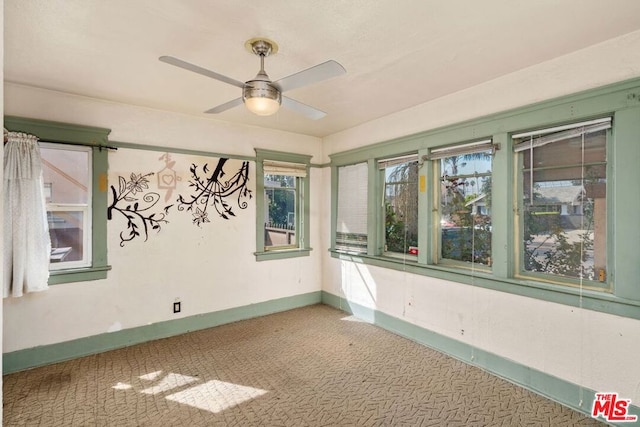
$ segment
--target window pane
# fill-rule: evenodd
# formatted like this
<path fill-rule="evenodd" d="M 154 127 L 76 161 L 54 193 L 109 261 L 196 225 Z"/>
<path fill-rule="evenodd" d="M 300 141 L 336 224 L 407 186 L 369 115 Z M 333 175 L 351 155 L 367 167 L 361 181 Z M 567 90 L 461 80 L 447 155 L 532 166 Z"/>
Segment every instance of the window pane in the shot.
<path fill-rule="evenodd" d="M 50 259 L 51 263 L 60 263 L 74 261 L 82 261 L 83 257 L 84 235 L 84 213 L 80 211 L 49 211 L 47 214 L 52 247 L 52 251 Z"/>
<path fill-rule="evenodd" d="M 91 265 L 91 192 L 92 182 L 91 159 L 91 148 L 87 147 L 48 143 L 40 143 L 43 168 L 44 190 L 47 206 L 47 212 L 52 248 L 50 270 L 59 270 L 71 268 L 86 267 Z"/>
<path fill-rule="evenodd" d="M 78 150 L 67 148 L 51 148 L 52 145 L 43 144 L 41 148 L 41 152 L 43 171 L 43 181 L 45 184 L 45 194 L 47 203 L 64 204 L 88 204 L 90 195 L 90 176 L 91 172 L 89 159 L 90 153 L 87 148 Z"/>
<path fill-rule="evenodd" d="M 606 281 L 606 130 L 562 140 L 546 145 L 523 151 L 523 224 L 524 270 L 566 277 Z"/>
<path fill-rule="evenodd" d="M 491 177 L 492 160 L 491 151 L 477 153 L 456 155 L 440 159 L 440 220 L 441 242 L 439 255 L 441 259 L 469 262 L 491 266 Z"/>
<path fill-rule="evenodd" d="M 335 248 L 342 251 L 363 253 L 367 253 L 367 202 L 368 198 L 367 191 L 368 169 L 367 163 L 338 167 L 338 191 L 337 224 Z"/>
<path fill-rule="evenodd" d="M 390 252 L 417 255 L 418 237 L 418 161 L 410 161 L 384 168 L 385 178 L 384 210 L 385 220 L 385 252 Z"/>
<path fill-rule="evenodd" d="M 297 215 L 296 206 L 296 177 L 284 175 L 271 175 L 267 174 L 265 177 L 265 206 L 267 211 L 265 214 L 265 247 L 276 247 L 297 245 L 296 234 Z"/>

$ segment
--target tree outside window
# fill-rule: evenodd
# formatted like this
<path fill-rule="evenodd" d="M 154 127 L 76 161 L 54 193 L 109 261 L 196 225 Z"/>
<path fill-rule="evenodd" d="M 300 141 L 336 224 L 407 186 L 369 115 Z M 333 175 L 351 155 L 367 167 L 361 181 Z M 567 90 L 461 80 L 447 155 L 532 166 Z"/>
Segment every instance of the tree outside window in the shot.
<path fill-rule="evenodd" d="M 439 218 L 440 236 L 439 259 L 474 263 L 491 266 L 491 151 L 485 151 L 444 157 L 439 160 L 440 174 L 440 214 Z"/>
<path fill-rule="evenodd" d="M 413 159 L 399 163 L 393 162 L 383 163 L 383 167 L 385 179 L 384 206 L 385 230 L 385 252 L 417 255 L 418 237 L 418 164 L 417 159 Z"/>

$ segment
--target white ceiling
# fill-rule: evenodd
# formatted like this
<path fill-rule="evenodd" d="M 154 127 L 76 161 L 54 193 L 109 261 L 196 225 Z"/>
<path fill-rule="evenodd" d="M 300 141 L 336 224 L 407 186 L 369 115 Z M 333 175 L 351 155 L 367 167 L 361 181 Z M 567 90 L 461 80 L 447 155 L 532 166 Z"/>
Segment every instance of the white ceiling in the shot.
<path fill-rule="evenodd" d="M 91 97 L 227 121 L 323 137 L 569 53 L 640 29 L 640 0 L 288 0 L 4 0 L 5 81 Z M 253 78 L 259 69 L 259 59 L 244 48 L 245 40 L 261 36 L 276 41 L 280 51 L 266 59 L 265 68 L 273 81 L 333 58 L 348 70 L 345 75 L 285 93 L 290 97 L 329 113 L 317 122 L 283 109 L 271 117 L 256 117 L 241 106 L 218 115 L 206 115 L 202 111 L 241 96 L 239 88 L 159 62 L 160 55 L 171 55 L 243 82 Z"/>

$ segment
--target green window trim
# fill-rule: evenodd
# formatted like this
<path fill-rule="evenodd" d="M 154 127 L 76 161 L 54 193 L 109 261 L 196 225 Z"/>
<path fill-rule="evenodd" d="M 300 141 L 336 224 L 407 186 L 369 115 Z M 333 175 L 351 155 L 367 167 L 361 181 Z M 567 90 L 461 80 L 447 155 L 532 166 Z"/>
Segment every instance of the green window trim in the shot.
<path fill-rule="evenodd" d="M 332 257 L 364 264 L 433 277 L 592 310 L 640 319 L 640 288 L 637 284 L 640 276 L 640 263 L 635 262 L 640 232 L 637 222 L 640 200 L 629 195 L 637 194 L 637 184 L 640 180 L 640 169 L 636 166 L 640 158 L 640 78 L 607 86 L 439 128 L 330 155 L 332 199 L 331 222 L 332 244 L 329 250 Z M 592 287 L 585 283 L 581 287 L 571 283 L 560 284 L 532 276 L 522 277 L 518 270 L 518 225 L 515 215 L 518 203 L 518 170 L 511 134 L 600 118 L 606 116 L 614 117 L 607 152 L 607 180 L 611 182 L 607 195 L 608 272 L 611 288 Z M 423 164 L 419 173 L 426 185 L 419 191 L 418 261 L 414 262 L 382 256 L 376 249 L 378 243 L 371 241 L 367 252 L 363 254 L 348 254 L 336 250 L 335 243 L 337 224 L 337 170 L 341 166 L 368 161 L 370 176 L 375 174 L 375 160 L 417 151 Z M 493 227 L 491 248 L 492 258 L 492 271 L 461 268 L 457 265 L 437 264 L 431 251 L 438 236 L 434 229 L 435 214 L 432 210 L 434 201 L 434 167 L 427 157 L 432 149 L 476 140 L 479 136 L 488 137 L 502 148 L 495 153 L 492 169 L 492 192 L 501 196 L 492 198 L 492 222 L 501 226 Z M 370 214 L 378 211 L 382 188 L 379 180 L 370 180 L 368 210 Z M 370 227 L 369 239 L 379 240 L 380 220 L 374 217 Z"/>
<path fill-rule="evenodd" d="M 256 249 L 254 253 L 257 261 L 261 261 L 309 256 L 312 249 L 309 242 L 310 226 L 310 208 L 309 204 L 310 184 L 310 162 L 311 156 L 307 155 L 280 152 L 271 150 L 255 149 L 256 153 Z M 306 178 L 296 178 L 301 184 L 298 189 L 298 214 L 296 220 L 296 228 L 301 234 L 298 246 L 281 248 L 265 249 L 265 227 L 263 214 L 265 210 L 264 187 L 264 160 L 302 164 L 306 165 Z"/>
<path fill-rule="evenodd" d="M 258 252 L 254 252 L 257 261 L 263 261 L 277 259 L 282 259 L 293 258 L 298 257 L 309 256 L 312 248 L 296 248 L 292 249 L 273 250 Z"/>
<path fill-rule="evenodd" d="M 92 147 L 92 183 L 93 187 L 92 208 L 92 263 L 90 267 L 55 271 L 50 272 L 49 285 L 104 279 L 111 268 L 108 264 L 107 249 L 107 203 L 108 142 L 109 129 L 10 116 L 4 116 L 4 127 L 11 131 L 18 131 L 33 134 L 43 141 L 63 144 L 82 145 Z"/>

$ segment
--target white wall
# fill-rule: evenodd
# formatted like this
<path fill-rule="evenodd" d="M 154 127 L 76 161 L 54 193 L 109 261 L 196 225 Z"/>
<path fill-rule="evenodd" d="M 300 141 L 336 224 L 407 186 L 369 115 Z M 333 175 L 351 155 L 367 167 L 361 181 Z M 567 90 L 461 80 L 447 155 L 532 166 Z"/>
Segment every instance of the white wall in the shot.
<path fill-rule="evenodd" d="M 636 404 L 640 403 L 640 366 L 637 362 L 640 351 L 640 321 L 441 280 L 333 259 L 326 253 L 323 259 L 323 289 L 359 304 L 382 312 L 576 384 L 598 391 L 616 391 Z M 552 98 L 640 76 L 640 30 L 620 38 L 511 74 L 484 84 L 362 125 L 325 138 L 324 158 L 330 154 L 471 119 Z M 330 210 L 323 208 L 323 236 L 330 235 Z M 330 174 L 324 173 L 324 187 L 330 187 Z M 330 195 L 326 190 L 323 195 L 325 205 L 329 205 Z"/>
<path fill-rule="evenodd" d="M 256 237 L 255 197 L 245 210 L 234 207 L 236 217 L 228 221 L 216 216 L 210 208 L 210 222 L 198 227 L 192 223 L 192 213 L 177 211 L 174 205 L 159 233 L 152 232 L 145 243 L 139 238 L 120 246 L 119 232 L 127 227 L 118 217 L 108 223 L 108 246 L 109 262 L 113 267 L 106 280 L 55 285 L 45 292 L 4 300 L 4 353 L 198 314 L 211 312 L 320 290 L 320 223 L 318 217 L 322 170 L 311 168 L 311 244 L 315 249 L 309 257 L 257 262 L 254 256 Z M 5 113 L 9 115 L 112 128 L 110 140 L 150 145 L 191 149 L 233 155 L 255 156 L 254 147 L 311 155 L 317 162 L 321 153 L 321 142 L 316 138 L 231 124 L 97 100 L 12 84 L 5 84 Z M 109 154 L 109 185 L 117 185 L 119 176 L 160 171 L 164 165 L 159 159 L 163 152 L 121 149 Z M 217 158 L 171 154 L 182 179 L 173 195 L 188 193 L 189 167 L 193 161 L 201 166 L 208 160 L 212 170 Z M 250 162 L 250 188 L 256 193 L 255 162 Z M 183 312 L 173 315 L 173 301 L 180 298 Z M 231 159 L 227 165 L 239 167 L 240 161 Z"/>

